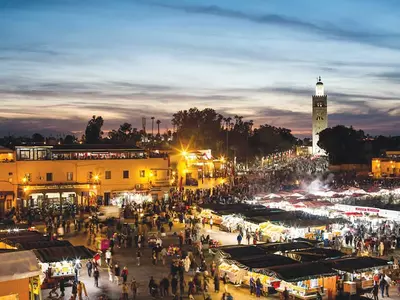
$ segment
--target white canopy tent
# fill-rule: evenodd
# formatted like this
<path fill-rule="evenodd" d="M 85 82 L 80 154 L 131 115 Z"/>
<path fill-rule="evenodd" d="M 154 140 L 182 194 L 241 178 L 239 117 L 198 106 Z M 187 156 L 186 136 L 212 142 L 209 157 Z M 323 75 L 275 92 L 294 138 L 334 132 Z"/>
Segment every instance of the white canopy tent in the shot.
<path fill-rule="evenodd" d="M 35 255 L 32 251 L 18 251 L 14 252 L 0 253 L 0 258 L 2 262 L 2 266 L 0 269 L 0 282 L 17 280 L 42 275 L 42 272 L 37 259 Z"/>

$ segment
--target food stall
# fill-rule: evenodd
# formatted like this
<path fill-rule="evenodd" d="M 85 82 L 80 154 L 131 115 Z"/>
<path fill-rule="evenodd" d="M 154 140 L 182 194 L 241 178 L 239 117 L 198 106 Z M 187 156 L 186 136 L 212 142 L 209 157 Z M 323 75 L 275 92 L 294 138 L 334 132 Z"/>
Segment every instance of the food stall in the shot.
<path fill-rule="evenodd" d="M 84 265 L 83 261 L 93 258 L 96 253 L 89 249 L 83 246 L 69 246 L 65 247 L 58 247 L 35 249 L 33 251 L 37 258 L 42 271 L 45 276 L 45 278 L 42 284 L 42 289 L 51 288 L 57 285 L 60 280 L 64 279 L 68 281 L 74 279 L 74 269 L 76 264 Z"/>
<path fill-rule="evenodd" d="M 322 296 L 327 295 L 332 298 L 333 298 L 336 293 L 336 271 L 329 266 L 321 262 L 313 262 L 309 263 L 295 264 L 290 265 L 273 267 L 268 268 L 269 276 L 281 280 L 280 286 L 276 289 L 278 292 L 282 292 L 286 289 L 293 298 L 298 299 L 316 299 L 318 291 Z"/>
<path fill-rule="evenodd" d="M 269 222 L 264 222 L 260 224 L 259 225 L 259 230 L 261 231 L 262 235 L 264 241 L 268 240 L 272 242 L 276 242 L 280 241 L 283 236 L 289 231 L 288 228 L 283 227 L 285 226 L 276 225 L 268 221 Z"/>
<path fill-rule="evenodd" d="M 363 294 L 371 291 L 374 285 L 373 276 L 389 268 L 390 266 L 390 262 L 383 259 L 371 257 L 347 257 L 349 258 L 336 259 L 331 262 L 331 267 L 339 273 L 339 286 L 343 287 L 343 292 L 351 294 Z"/>
<path fill-rule="evenodd" d="M 217 214 L 213 211 L 209 209 L 202 209 L 200 214 L 199 215 L 200 219 L 205 219 L 206 223 L 209 223 L 209 221 L 212 217 L 213 221 L 213 224 L 216 225 L 220 225 L 222 221 L 222 217 L 221 216 Z"/>

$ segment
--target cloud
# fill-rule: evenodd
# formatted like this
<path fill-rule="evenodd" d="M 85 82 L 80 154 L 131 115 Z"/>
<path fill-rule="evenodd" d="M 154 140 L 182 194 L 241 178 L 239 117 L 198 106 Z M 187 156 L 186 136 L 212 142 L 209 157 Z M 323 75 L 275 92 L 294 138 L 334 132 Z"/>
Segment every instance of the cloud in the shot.
<path fill-rule="evenodd" d="M 400 81 L 400 71 L 395 71 L 391 72 L 384 72 L 376 74 L 374 75 L 377 76 L 379 78 L 381 78 L 398 84 Z"/>
<path fill-rule="evenodd" d="M 256 23 L 283 26 L 292 29 L 315 33 L 331 38 L 344 40 L 361 43 L 384 48 L 396 49 L 400 49 L 400 34 L 379 32 L 359 31 L 342 28 L 326 23 L 322 23 L 316 24 L 298 19 L 278 14 L 252 14 L 237 10 L 222 7 L 215 5 L 180 5 L 156 1 L 140 0 L 136 0 L 137 3 L 182 11 L 191 14 L 202 14 L 220 17 L 243 20 Z"/>

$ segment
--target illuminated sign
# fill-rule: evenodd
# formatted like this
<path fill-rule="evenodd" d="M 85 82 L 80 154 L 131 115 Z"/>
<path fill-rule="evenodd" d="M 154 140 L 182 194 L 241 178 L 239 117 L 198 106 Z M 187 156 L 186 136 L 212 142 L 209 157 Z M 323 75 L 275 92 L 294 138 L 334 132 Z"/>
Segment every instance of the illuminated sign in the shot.
<path fill-rule="evenodd" d="M 61 185 L 42 185 L 28 186 L 28 190 L 30 191 L 43 190 L 53 190 L 72 189 L 90 189 L 90 185 L 88 184 L 63 184 Z"/>

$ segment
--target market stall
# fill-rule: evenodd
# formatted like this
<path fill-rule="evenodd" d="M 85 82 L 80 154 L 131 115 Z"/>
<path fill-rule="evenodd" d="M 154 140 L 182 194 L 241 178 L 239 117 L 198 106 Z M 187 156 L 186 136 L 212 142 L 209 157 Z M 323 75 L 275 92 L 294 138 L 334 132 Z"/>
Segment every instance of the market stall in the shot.
<path fill-rule="evenodd" d="M 284 240 L 285 235 L 288 233 L 289 229 L 284 227 L 285 226 L 276 225 L 270 222 L 264 222 L 260 224 L 259 225 L 259 229 L 262 233 L 263 241 L 267 241 L 276 242 L 280 241 L 283 237 Z"/>
<path fill-rule="evenodd" d="M 283 292 L 286 288 L 291 296 L 298 299 L 316 299 L 318 292 L 323 296 L 328 295 L 332 300 L 336 292 L 336 277 L 337 273 L 329 266 L 320 262 L 296 264 L 273 267 L 268 268 L 268 274 L 272 277 L 281 280 L 280 286 L 276 290 L 279 292 Z"/>
<path fill-rule="evenodd" d="M 375 275 L 389 268 L 390 262 L 383 259 L 371 257 L 351 257 L 347 258 L 344 258 L 331 261 L 330 266 L 339 273 L 339 285 L 345 293 L 354 294 L 361 294 L 371 291 L 374 285 L 374 275 Z"/>
<path fill-rule="evenodd" d="M 0 299 L 19 299 L 30 300 L 39 299 L 41 295 L 40 283 L 43 277 L 41 278 L 42 273 L 39 266 L 36 258 L 32 251 L 15 251 L 17 252 L 3 253 L 0 256 L 2 262 L 0 270 Z"/>
<path fill-rule="evenodd" d="M 37 249 L 33 250 L 34 253 L 39 261 L 40 266 L 45 278 L 42 284 L 43 289 L 54 287 L 61 279 L 69 280 L 73 280 L 75 275 L 74 273 L 74 269 L 77 264 L 82 265 L 84 260 L 92 259 L 96 253 L 89 249 L 83 246 L 71 246 L 67 247 L 57 247 Z"/>

